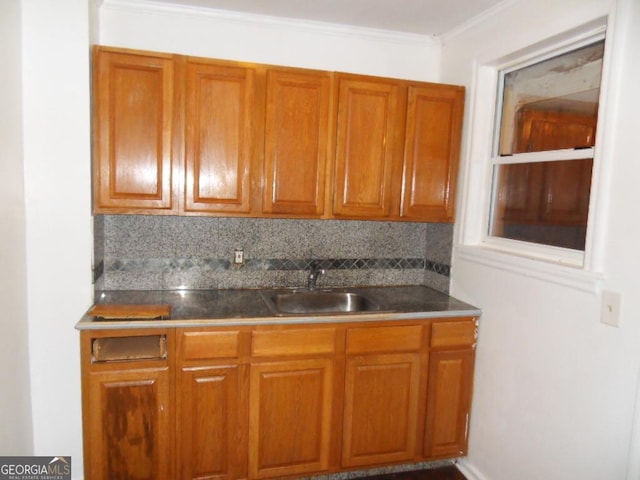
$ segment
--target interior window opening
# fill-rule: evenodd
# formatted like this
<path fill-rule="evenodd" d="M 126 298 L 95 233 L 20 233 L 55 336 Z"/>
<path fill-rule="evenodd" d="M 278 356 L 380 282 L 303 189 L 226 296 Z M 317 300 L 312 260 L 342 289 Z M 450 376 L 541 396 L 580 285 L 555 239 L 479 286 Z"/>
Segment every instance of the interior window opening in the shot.
<path fill-rule="evenodd" d="M 523 67 L 500 73 L 500 96 L 493 167 L 492 201 L 489 231 L 490 236 L 582 251 L 585 247 L 599 102 L 604 46 L 604 39 Z"/>

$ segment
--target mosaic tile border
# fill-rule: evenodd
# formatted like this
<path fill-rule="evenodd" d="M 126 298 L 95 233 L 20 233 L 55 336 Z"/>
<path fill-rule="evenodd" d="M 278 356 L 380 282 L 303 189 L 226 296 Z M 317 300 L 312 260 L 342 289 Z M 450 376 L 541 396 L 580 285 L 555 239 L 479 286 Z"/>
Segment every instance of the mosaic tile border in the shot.
<path fill-rule="evenodd" d="M 228 259 L 204 258 L 151 258 L 147 259 L 126 259 L 104 260 L 103 272 L 119 272 L 186 271 L 194 269 L 205 270 L 223 270 L 244 269 L 254 271 L 307 271 L 313 267 L 329 270 L 364 270 L 377 269 L 410 270 L 418 269 L 431 271 L 446 277 L 450 277 L 450 266 L 442 263 L 421 258 L 367 258 L 333 259 L 247 259 L 240 267 L 236 266 Z"/>

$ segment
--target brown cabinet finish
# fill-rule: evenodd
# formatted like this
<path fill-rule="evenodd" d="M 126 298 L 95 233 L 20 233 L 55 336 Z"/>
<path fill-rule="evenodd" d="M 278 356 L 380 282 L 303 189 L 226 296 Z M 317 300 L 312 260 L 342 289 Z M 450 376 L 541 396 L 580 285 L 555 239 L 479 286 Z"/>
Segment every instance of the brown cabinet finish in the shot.
<path fill-rule="evenodd" d="M 174 213 L 178 212 L 177 193 L 174 183 L 174 169 L 179 164 L 176 158 L 176 124 L 179 111 L 174 87 L 175 79 L 173 57 L 169 55 L 98 48 L 94 51 L 94 205 L 95 213 L 135 213 L 139 212 Z"/>
<path fill-rule="evenodd" d="M 177 435 L 176 464 L 181 479 L 229 480 L 247 477 L 248 361 L 249 336 L 247 329 L 225 328 L 210 329 L 179 329 L 177 341 L 176 419 Z"/>
<path fill-rule="evenodd" d="M 464 88 L 448 85 L 423 84 L 408 86 L 407 120 L 405 137 L 401 218 L 435 222 L 452 222 L 454 217 L 454 204 L 457 179 L 464 103 Z"/>
<path fill-rule="evenodd" d="M 297 475 L 327 471 L 329 466 L 332 432 L 334 396 L 334 361 L 330 358 L 312 358 L 277 362 L 254 363 L 251 367 L 250 397 L 249 474 L 252 478 L 279 478 L 289 475 Z"/>
<path fill-rule="evenodd" d="M 388 79 L 378 79 L 353 75 L 337 75 L 338 110 L 337 121 L 333 215 L 337 217 L 384 219 L 389 217 L 396 207 L 394 191 L 397 181 L 401 159 L 401 144 L 399 139 L 403 129 L 402 87 L 399 81 Z"/>
<path fill-rule="evenodd" d="M 177 460 L 182 479 L 201 479 L 224 480 L 241 477 L 246 463 L 243 457 L 242 438 L 237 438 L 242 431 L 239 415 L 243 410 L 239 406 L 240 400 L 242 368 L 235 366 L 199 367 L 183 368 L 180 374 L 179 393 Z"/>
<path fill-rule="evenodd" d="M 424 374 L 426 370 L 426 350 L 422 324 L 396 326 L 371 326 L 346 329 L 346 368 L 342 460 L 343 467 L 357 467 L 416 460 L 420 457 L 417 446 L 424 410 Z"/>
<path fill-rule="evenodd" d="M 421 408 L 419 402 L 421 357 L 418 353 L 408 354 L 377 354 L 348 357 L 346 367 L 345 398 L 342 465 L 346 467 L 364 466 L 413 460 L 416 455 L 416 444 L 419 412 Z"/>
<path fill-rule="evenodd" d="M 244 63 L 102 47 L 94 49 L 94 212 L 99 213 L 130 213 L 318 218 L 450 222 L 453 216 L 464 90 L 460 87 L 369 76 Z"/>
<path fill-rule="evenodd" d="M 252 191 L 252 160 L 255 156 L 256 135 L 253 118 L 259 116 L 261 110 L 256 100 L 255 69 L 188 58 L 186 68 L 186 129 L 185 198 L 184 211 L 188 213 L 198 212 L 219 213 L 249 213 L 251 209 Z"/>
<path fill-rule="evenodd" d="M 81 345 L 83 380 L 83 412 L 85 476 L 94 480 L 110 480 L 118 478 L 162 479 L 170 480 L 174 478 L 175 425 L 173 393 L 174 389 L 173 369 L 170 360 L 165 358 L 133 360 L 125 359 L 131 354 L 124 348 L 122 356 L 118 348 L 113 349 L 113 360 L 96 360 L 94 340 L 98 338 L 114 338 L 116 347 L 119 338 L 148 337 L 149 331 L 140 330 L 124 332 L 81 332 Z M 172 335 L 167 330 L 160 334 L 168 338 L 169 348 L 172 344 Z M 150 342 L 142 342 L 147 347 Z"/>
<path fill-rule="evenodd" d="M 90 443 L 93 450 L 98 452 L 103 461 L 89 464 L 91 472 L 89 478 L 109 480 L 119 478 L 163 479 L 170 480 L 171 458 L 167 454 L 171 449 L 169 434 L 172 430 L 169 399 L 170 393 L 170 382 L 168 368 L 137 371 L 117 371 L 93 374 L 90 383 L 88 408 L 95 412 L 89 418 L 92 433 Z"/>
<path fill-rule="evenodd" d="M 461 456 L 466 452 L 467 428 L 471 400 L 476 333 L 475 317 L 325 324 L 267 325 L 165 329 L 84 330 L 81 334 L 85 476 L 94 479 L 130 478 L 231 480 L 238 479 L 295 478 L 359 468 Z"/>
<path fill-rule="evenodd" d="M 477 325 L 474 318 L 458 318 L 434 322 L 431 329 L 428 383 L 427 391 L 426 424 L 424 447 L 424 453 L 427 458 L 443 458 L 464 455 L 467 449 L 469 415 L 471 406 Z"/>
<path fill-rule="evenodd" d="M 325 213 L 325 189 L 328 161 L 331 142 L 330 135 L 330 98 L 332 75 L 328 72 L 268 68 L 266 75 L 266 110 L 264 156 L 264 188 L 263 213 L 294 214 L 319 217 Z"/>
<path fill-rule="evenodd" d="M 468 426 L 472 392 L 474 351 L 470 349 L 457 351 L 437 351 L 431 353 L 430 358 L 425 445 L 425 457 L 430 458 L 442 458 L 460 456 L 466 454 L 467 444 Z"/>

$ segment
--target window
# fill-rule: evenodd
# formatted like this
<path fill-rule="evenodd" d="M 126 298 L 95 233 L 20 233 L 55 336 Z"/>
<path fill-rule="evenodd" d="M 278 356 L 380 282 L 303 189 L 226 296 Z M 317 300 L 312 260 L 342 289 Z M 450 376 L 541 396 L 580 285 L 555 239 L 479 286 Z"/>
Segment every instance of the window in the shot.
<path fill-rule="evenodd" d="M 554 257 L 569 257 L 571 263 L 580 264 L 584 255 L 590 200 L 592 171 L 594 155 L 604 48 L 604 39 L 601 35 L 547 56 L 501 70 L 498 76 L 499 84 L 497 113 L 492 160 L 492 187 L 487 242 L 516 243 L 517 249 L 536 251 L 554 251 Z"/>

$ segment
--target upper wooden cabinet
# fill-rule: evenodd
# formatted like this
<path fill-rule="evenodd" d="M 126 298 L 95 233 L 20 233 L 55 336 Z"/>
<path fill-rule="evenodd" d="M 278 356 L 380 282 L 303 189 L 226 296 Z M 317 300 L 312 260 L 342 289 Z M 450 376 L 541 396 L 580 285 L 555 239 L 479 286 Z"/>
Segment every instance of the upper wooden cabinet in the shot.
<path fill-rule="evenodd" d="M 386 218 L 391 215 L 397 196 L 393 193 L 394 181 L 400 172 L 398 167 L 402 152 L 399 137 L 402 131 L 401 85 L 397 80 L 367 78 L 362 76 L 340 75 L 338 79 L 338 104 L 333 215 L 341 217 Z"/>
<path fill-rule="evenodd" d="M 96 213 L 135 213 L 141 210 L 153 211 L 157 213 L 177 213 L 178 209 L 174 177 L 177 120 L 178 108 L 176 104 L 174 84 L 174 62 L 172 56 L 161 54 L 148 54 L 110 49 L 97 49 L 94 61 L 94 206 Z"/>
<path fill-rule="evenodd" d="M 132 213 L 274 217 L 331 218 L 452 222 L 464 95 L 463 87 L 405 81 L 396 79 L 262 65 L 97 47 L 95 51 L 94 116 L 95 120 L 94 205 L 95 213 Z"/>
<path fill-rule="evenodd" d="M 188 60 L 186 67 L 186 141 L 184 212 L 249 213 L 251 208 L 251 188 L 252 160 L 255 156 L 256 136 L 253 119 L 259 115 L 259 106 L 256 100 L 255 69 L 203 61 Z"/>
<path fill-rule="evenodd" d="M 334 201 L 334 215 L 340 217 L 441 222 L 453 221 L 464 103 L 464 88 L 455 86 L 424 83 L 412 83 L 388 79 L 374 79 L 358 76 L 344 76 L 339 83 Z"/>
<path fill-rule="evenodd" d="M 404 153 L 401 217 L 414 220 L 427 220 L 435 222 L 449 222 L 453 220 L 456 182 L 457 177 L 464 103 L 464 88 L 448 85 L 425 84 L 408 86 L 408 96 Z"/>
<path fill-rule="evenodd" d="M 329 72 L 318 72 L 295 69 L 268 69 L 266 76 L 266 111 L 264 157 L 264 187 L 263 212 L 319 216 L 324 213 L 326 174 L 331 142 L 329 133 L 330 117 L 330 96 L 332 77 Z"/>

